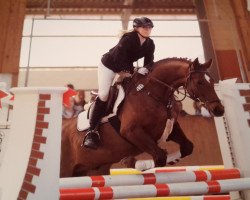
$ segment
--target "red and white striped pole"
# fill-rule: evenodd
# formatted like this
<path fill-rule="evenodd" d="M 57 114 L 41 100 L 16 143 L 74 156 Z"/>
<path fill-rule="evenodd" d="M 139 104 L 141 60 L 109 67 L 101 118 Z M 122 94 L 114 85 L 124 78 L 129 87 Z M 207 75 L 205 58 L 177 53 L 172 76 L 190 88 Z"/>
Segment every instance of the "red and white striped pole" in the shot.
<path fill-rule="evenodd" d="M 240 171 L 237 169 L 227 169 L 223 170 L 200 170 L 196 171 L 176 172 L 149 173 L 147 174 L 129 175 L 93 176 L 80 177 L 70 178 L 60 178 L 60 188 L 78 188 L 99 187 L 115 186 L 130 185 L 143 185 L 147 184 L 166 183 L 194 182 L 197 181 L 205 181 L 227 179 L 240 178 Z"/>
<path fill-rule="evenodd" d="M 151 198 L 149 199 L 152 200 L 229 200 L 231 199 L 230 195 L 206 195 L 202 196 L 183 196 L 167 197 L 155 197 Z M 150 200 L 148 199 L 150 198 L 131 198 L 127 199 L 122 199 L 125 200 L 143 200 L 141 199 Z"/>
<path fill-rule="evenodd" d="M 147 185 L 125 186 L 104 187 L 100 187 L 76 189 L 60 189 L 60 200 L 82 200 L 111 199 L 133 198 L 144 197 L 149 197 L 172 196 L 199 195 L 210 194 L 222 193 L 226 193 L 231 191 L 235 191 L 250 190 L 250 178 L 242 178 L 238 179 L 233 179 L 213 181 L 203 182 L 195 182 L 179 183 L 165 184 Z"/>

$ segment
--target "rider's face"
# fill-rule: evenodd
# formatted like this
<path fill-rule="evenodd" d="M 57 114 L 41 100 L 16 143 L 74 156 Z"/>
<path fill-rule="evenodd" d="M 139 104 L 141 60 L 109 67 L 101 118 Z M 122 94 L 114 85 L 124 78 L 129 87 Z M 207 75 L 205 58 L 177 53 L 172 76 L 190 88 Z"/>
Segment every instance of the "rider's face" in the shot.
<path fill-rule="evenodd" d="M 142 36 L 147 37 L 149 37 L 151 33 L 152 29 L 152 27 L 140 27 L 136 28 L 137 32 L 139 32 Z"/>

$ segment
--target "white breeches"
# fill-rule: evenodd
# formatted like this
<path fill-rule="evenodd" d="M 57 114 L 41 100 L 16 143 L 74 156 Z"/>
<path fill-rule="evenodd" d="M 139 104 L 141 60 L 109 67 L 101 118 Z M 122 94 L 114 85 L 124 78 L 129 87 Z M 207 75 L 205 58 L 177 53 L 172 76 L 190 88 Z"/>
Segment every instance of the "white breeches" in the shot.
<path fill-rule="evenodd" d="M 111 70 L 102 64 L 102 62 L 101 61 L 98 67 L 98 95 L 101 101 L 107 101 L 109 93 L 110 87 L 112 84 L 115 77 L 116 73 Z"/>

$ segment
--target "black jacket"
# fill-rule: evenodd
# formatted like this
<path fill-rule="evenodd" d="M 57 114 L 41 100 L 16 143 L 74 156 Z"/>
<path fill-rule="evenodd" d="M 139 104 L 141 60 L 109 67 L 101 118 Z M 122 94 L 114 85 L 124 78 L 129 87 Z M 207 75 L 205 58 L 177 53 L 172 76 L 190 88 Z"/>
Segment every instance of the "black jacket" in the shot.
<path fill-rule="evenodd" d="M 153 62 L 154 58 L 154 53 L 155 47 L 154 43 L 152 39 L 148 38 L 146 40 L 141 46 L 140 41 L 140 40 L 137 32 L 133 31 L 132 32 L 126 33 L 124 34 L 117 45 L 111 49 L 110 49 L 108 53 L 104 54 L 101 60 L 104 65 L 108 68 L 115 72 L 128 71 L 132 73 L 134 69 L 133 65 L 133 61 L 134 62 L 143 57 L 144 57 L 144 66 L 145 66 Z"/>

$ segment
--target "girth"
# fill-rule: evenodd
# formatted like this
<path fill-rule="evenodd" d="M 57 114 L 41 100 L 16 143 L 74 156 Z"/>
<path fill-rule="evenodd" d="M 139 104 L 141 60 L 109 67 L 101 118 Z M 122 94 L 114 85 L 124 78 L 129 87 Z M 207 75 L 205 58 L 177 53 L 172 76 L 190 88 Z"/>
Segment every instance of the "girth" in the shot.
<path fill-rule="evenodd" d="M 171 118 L 171 111 L 173 106 L 174 98 L 174 88 L 158 80 L 148 76 L 143 79 L 140 79 L 136 84 L 136 88 L 137 92 L 141 92 L 145 93 L 145 94 L 161 104 L 165 107 L 167 112 L 168 118 Z"/>

